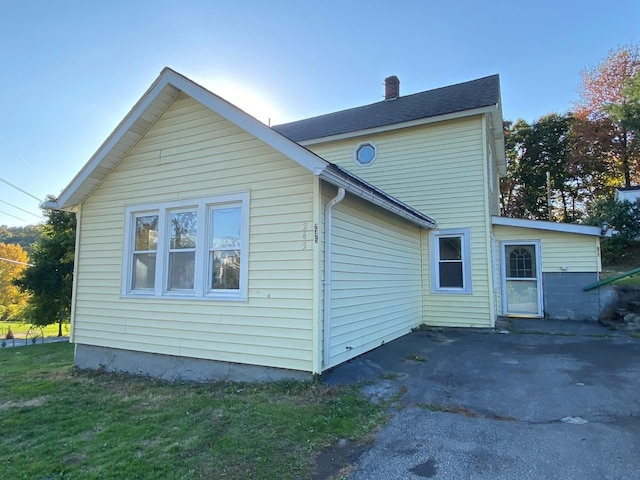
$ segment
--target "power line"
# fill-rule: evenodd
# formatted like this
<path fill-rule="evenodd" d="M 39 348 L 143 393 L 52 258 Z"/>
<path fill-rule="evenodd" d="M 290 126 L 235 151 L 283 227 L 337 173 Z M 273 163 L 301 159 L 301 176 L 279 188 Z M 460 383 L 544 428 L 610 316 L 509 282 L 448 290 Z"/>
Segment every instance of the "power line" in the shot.
<path fill-rule="evenodd" d="M 26 191 L 16 186 L 4 179 L 0 177 L 0 181 L 25 194 L 36 200 L 41 203 L 43 202 L 42 200 Z"/>
<path fill-rule="evenodd" d="M 0 211 L 0 213 L 14 218 L 24 222 L 28 222 L 24 219 L 16 216 L 3 211 Z"/>
<path fill-rule="evenodd" d="M 1 257 L 0 256 L 0 261 L 4 261 L 16 264 L 28 266 L 34 266 L 33 264 L 17 261 Z"/>
<path fill-rule="evenodd" d="M 0 202 L 22 211 L 22 212 L 27 213 L 33 216 L 38 218 L 43 219 L 43 217 L 39 215 L 33 214 L 33 213 L 19 207 L 3 200 L 0 200 Z"/>

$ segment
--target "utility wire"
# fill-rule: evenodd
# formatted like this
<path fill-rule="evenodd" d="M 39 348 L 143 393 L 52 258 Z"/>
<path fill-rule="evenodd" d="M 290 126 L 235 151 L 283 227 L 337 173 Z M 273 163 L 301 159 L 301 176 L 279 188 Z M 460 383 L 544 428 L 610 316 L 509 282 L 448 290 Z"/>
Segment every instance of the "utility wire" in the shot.
<path fill-rule="evenodd" d="M 33 213 L 19 207 L 3 200 L 0 200 L 0 202 L 5 204 L 22 211 L 22 212 L 27 213 L 31 215 L 40 219 L 43 219 L 44 217 L 34 214 Z"/>
<path fill-rule="evenodd" d="M 0 214 L 3 214 L 14 218 L 24 222 L 28 222 L 25 219 L 21 218 L 6 212 L 2 211 L 0 211 Z"/>
<path fill-rule="evenodd" d="M 4 179 L 0 177 L 0 181 L 23 193 L 27 195 L 41 203 L 43 202 L 42 200 L 26 191 L 16 186 Z"/>
<path fill-rule="evenodd" d="M 12 263 L 26 266 L 30 266 L 30 267 L 34 266 L 33 264 L 17 261 L 1 257 L 0 256 L 0 261 L 4 261 Z"/>

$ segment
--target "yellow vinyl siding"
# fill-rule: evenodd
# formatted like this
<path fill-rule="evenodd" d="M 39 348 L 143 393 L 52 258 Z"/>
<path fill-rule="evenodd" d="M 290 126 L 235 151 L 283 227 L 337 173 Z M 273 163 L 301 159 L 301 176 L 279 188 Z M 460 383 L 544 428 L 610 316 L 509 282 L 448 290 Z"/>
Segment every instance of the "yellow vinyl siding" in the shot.
<path fill-rule="evenodd" d="M 600 272 L 601 270 L 598 260 L 599 256 L 599 237 L 533 229 L 494 225 L 493 229 L 498 248 L 501 241 L 516 241 L 541 240 L 542 272 Z"/>
<path fill-rule="evenodd" d="M 470 228 L 471 252 L 472 294 L 430 294 L 430 261 L 428 232 L 422 232 L 423 258 L 423 321 L 429 325 L 486 327 L 492 326 L 490 274 L 490 248 L 488 244 L 489 212 L 486 178 L 486 140 L 482 115 L 461 119 L 309 146 L 311 150 L 330 161 L 346 168 L 377 187 L 435 219 L 441 229 Z M 358 167 L 353 159 L 353 149 L 361 142 L 372 142 L 377 147 L 377 157 L 372 165 L 365 167 Z"/>
<path fill-rule="evenodd" d="M 166 354 L 309 371 L 313 370 L 314 243 L 303 239 L 304 225 L 312 232 L 314 208 L 313 177 L 311 173 L 182 93 L 82 206 L 82 227 L 80 237 L 74 339 L 77 343 Z M 120 296 L 124 241 L 125 207 L 188 198 L 208 197 L 242 191 L 250 192 L 248 301 L 244 302 L 165 298 L 129 298 Z"/>
<path fill-rule="evenodd" d="M 508 241 L 540 241 L 542 273 L 557 272 L 601 272 L 601 266 L 599 260 L 600 237 L 533 229 L 494 225 L 493 229 L 495 254 L 497 259 L 496 264 L 498 278 L 502 278 L 502 250 L 501 242 Z M 495 293 L 497 306 L 502 304 L 502 291 L 499 287 Z"/>
<path fill-rule="evenodd" d="M 328 368 L 354 357 L 407 333 L 421 322 L 422 301 L 420 251 L 420 228 L 404 221 L 347 194 L 346 198 L 334 207 L 333 216 L 332 257 L 331 344 Z"/>

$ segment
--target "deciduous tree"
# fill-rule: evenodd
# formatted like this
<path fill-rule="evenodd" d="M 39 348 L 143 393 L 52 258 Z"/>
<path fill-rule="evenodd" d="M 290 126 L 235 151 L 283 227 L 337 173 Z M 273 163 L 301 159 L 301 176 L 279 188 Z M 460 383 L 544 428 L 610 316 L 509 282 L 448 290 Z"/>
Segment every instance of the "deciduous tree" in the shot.
<path fill-rule="evenodd" d="M 572 139 L 571 130 L 573 119 L 570 115 L 550 114 L 530 124 L 522 119 L 512 125 L 508 124 L 505 134 L 505 142 L 508 161 L 508 176 L 501 183 L 502 213 L 508 216 L 545 220 L 550 219 L 550 212 L 554 210 L 553 219 L 569 222 L 581 216 L 585 191 L 582 175 L 583 166 L 572 154 Z M 548 193 L 553 203 L 553 210 L 548 207 Z M 547 182 L 547 171 L 549 175 L 549 186 Z"/>
<path fill-rule="evenodd" d="M 640 203 L 637 201 L 633 202 L 627 201 L 617 201 L 612 198 L 605 198 L 603 197 L 590 204 L 587 217 L 585 223 L 592 225 L 601 226 L 605 221 L 618 232 L 610 238 L 603 239 L 601 245 L 602 249 L 603 261 L 608 264 L 619 264 L 625 261 L 625 254 L 629 245 L 640 236 Z"/>
<path fill-rule="evenodd" d="M 13 283 L 16 278 L 19 278 L 22 272 L 27 266 L 28 258 L 26 251 L 20 245 L 0 243 L 0 319 L 5 320 L 16 317 L 24 307 L 28 297 L 26 293 L 20 291 L 20 289 Z"/>
<path fill-rule="evenodd" d="M 42 239 L 35 244 L 31 261 L 33 265 L 24 270 L 22 277 L 15 282 L 22 290 L 31 294 L 24 314 L 33 324 L 40 325 L 59 324 L 59 335 L 62 336 L 62 324 L 70 318 L 70 311 L 74 260 L 76 219 L 74 213 L 52 210 L 43 210 L 48 221 L 41 227 L 42 233 Z"/>
<path fill-rule="evenodd" d="M 582 82 L 579 89 L 580 99 L 576 106 L 576 116 L 581 119 L 596 122 L 611 121 L 611 126 L 607 149 L 607 154 L 600 159 L 610 167 L 619 171 L 626 186 L 630 186 L 632 181 L 637 178 L 640 173 L 639 163 L 640 159 L 640 150 L 634 139 L 634 133 L 629 129 L 629 125 L 618 116 L 611 114 L 613 108 L 625 113 L 628 102 L 628 83 L 640 70 L 640 48 L 636 45 L 620 47 L 611 51 L 605 60 L 600 64 L 592 68 L 587 68 L 581 72 Z"/>

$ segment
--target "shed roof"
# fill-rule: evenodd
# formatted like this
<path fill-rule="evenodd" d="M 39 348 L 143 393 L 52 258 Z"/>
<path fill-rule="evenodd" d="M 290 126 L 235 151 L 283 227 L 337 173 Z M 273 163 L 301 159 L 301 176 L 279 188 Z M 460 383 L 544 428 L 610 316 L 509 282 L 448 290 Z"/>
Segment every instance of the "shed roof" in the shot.
<path fill-rule="evenodd" d="M 496 225 L 529 229 L 533 229 L 575 234 L 594 236 L 603 236 L 601 227 L 585 225 L 562 223 L 538 220 L 493 216 L 491 224 Z"/>

